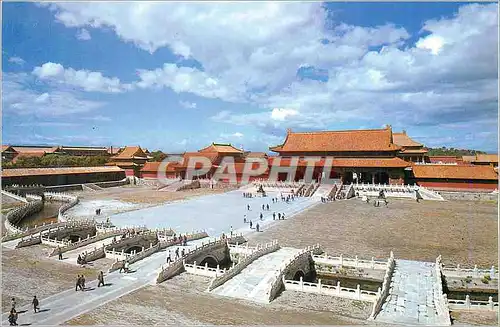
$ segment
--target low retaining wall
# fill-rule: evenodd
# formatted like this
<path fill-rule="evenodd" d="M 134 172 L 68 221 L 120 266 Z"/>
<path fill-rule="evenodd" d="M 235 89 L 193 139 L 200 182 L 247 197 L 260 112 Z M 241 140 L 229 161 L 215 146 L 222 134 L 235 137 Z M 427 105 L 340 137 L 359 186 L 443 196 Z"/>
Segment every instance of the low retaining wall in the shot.
<path fill-rule="evenodd" d="M 490 192 L 462 192 L 454 191 L 456 192 L 450 191 L 437 191 L 444 199 L 449 200 L 453 200 L 476 201 L 498 201 L 499 196 L 497 192 L 497 194 L 493 194 Z"/>
<path fill-rule="evenodd" d="M 381 293 L 381 289 L 379 288 L 378 292 L 369 291 L 360 289 L 360 285 L 358 284 L 356 289 L 341 287 L 338 281 L 336 286 L 329 285 L 325 285 L 321 283 L 321 278 L 317 283 L 303 282 L 303 278 L 301 276 L 299 281 L 291 280 L 285 280 L 283 275 L 282 281 L 285 287 L 285 290 L 299 291 L 303 292 L 321 294 L 329 295 L 337 297 L 346 298 L 356 300 L 372 302 L 376 302 Z"/>
<path fill-rule="evenodd" d="M 158 242 L 155 246 L 151 245 L 149 248 L 137 253 L 131 254 L 133 255 L 128 256 L 125 254 L 127 262 L 130 264 L 132 264 L 145 258 L 156 252 L 160 249 L 160 243 Z M 123 260 L 116 259 L 118 260 L 110 266 L 108 272 L 112 272 L 119 269 L 123 266 Z M 108 251 L 106 251 L 106 258 L 108 255 Z"/>
<path fill-rule="evenodd" d="M 280 247 L 277 241 L 272 242 L 267 244 L 262 248 L 253 252 L 253 253 L 247 256 L 242 258 L 240 256 L 240 261 L 236 265 L 223 275 L 215 277 L 211 282 L 208 287 L 207 291 L 211 291 L 216 288 L 220 286 L 238 274 L 251 263 L 257 259 L 267 254 L 277 251 Z"/>
<path fill-rule="evenodd" d="M 53 246 L 54 247 L 63 246 L 63 247 L 68 245 L 72 243 L 60 240 L 62 241 L 55 239 L 57 238 L 51 239 L 49 234 L 47 237 L 41 237 L 41 243 L 45 245 Z M 57 250 L 56 248 L 55 250 Z"/>
<path fill-rule="evenodd" d="M 369 269 L 373 269 L 386 270 L 387 268 L 388 262 L 384 260 L 375 260 L 373 256 L 370 260 L 366 260 L 360 259 L 356 256 L 353 258 L 343 257 L 343 255 L 337 256 L 328 256 L 326 253 L 322 255 L 313 255 L 313 259 L 315 263 L 327 266 L 342 266 L 360 268 Z"/>
<path fill-rule="evenodd" d="M 98 186 L 102 188 L 116 187 L 119 186 L 128 185 L 129 183 L 129 179 L 125 178 L 119 181 L 98 182 L 92 183 L 93 184 Z"/>
<path fill-rule="evenodd" d="M 386 268 L 386 272 L 384 277 L 382 286 L 381 291 L 378 296 L 372 308 L 372 311 L 368 320 L 374 320 L 380 311 L 384 302 L 389 294 L 389 292 L 392 276 L 394 272 L 395 266 L 395 262 L 393 253 L 391 250 L 390 256 L 387 262 Z"/>
<path fill-rule="evenodd" d="M 200 182 L 199 180 L 195 180 L 190 183 L 183 185 L 176 189 L 176 191 L 180 191 L 192 189 L 196 189 L 200 188 Z"/>

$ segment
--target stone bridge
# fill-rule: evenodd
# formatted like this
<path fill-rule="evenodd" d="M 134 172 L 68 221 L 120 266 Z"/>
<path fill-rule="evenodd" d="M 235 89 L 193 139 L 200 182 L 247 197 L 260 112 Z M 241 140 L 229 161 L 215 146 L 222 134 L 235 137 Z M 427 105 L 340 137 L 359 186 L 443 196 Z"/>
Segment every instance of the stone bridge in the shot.
<path fill-rule="evenodd" d="M 136 234 L 128 237 L 122 238 L 118 241 L 108 245 L 105 248 L 105 250 L 109 251 L 124 252 L 124 253 L 141 252 L 145 248 L 149 248 L 152 246 L 156 245 L 159 241 L 157 234 L 154 232 L 144 232 L 146 233 Z"/>
<path fill-rule="evenodd" d="M 197 245 L 194 247 L 187 248 L 191 251 L 188 252 L 182 257 L 162 267 L 157 277 L 157 283 L 160 283 L 171 278 L 184 271 L 184 264 L 194 264 L 195 261 L 197 265 L 202 265 L 206 264 L 210 266 L 215 264 L 214 269 L 221 263 L 230 262 L 229 244 L 244 243 L 247 241 L 240 235 L 229 238 L 220 238 L 212 241 L 202 242 L 201 245 Z M 170 249 L 174 250 L 175 246 Z"/>
<path fill-rule="evenodd" d="M 62 229 L 50 230 L 45 237 L 52 239 L 74 243 L 79 242 L 82 240 L 96 235 L 97 231 L 95 225 L 91 224 L 83 224 L 81 225 L 77 225 L 72 228 L 66 228 Z"/>

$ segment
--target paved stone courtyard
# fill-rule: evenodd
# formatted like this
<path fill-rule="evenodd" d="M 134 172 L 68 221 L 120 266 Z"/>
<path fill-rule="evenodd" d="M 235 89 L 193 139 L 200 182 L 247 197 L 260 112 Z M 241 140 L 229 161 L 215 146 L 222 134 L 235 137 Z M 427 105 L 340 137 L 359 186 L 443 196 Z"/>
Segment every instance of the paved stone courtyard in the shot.
<path fill-rule="evenodd" d="M 397 258 L 433 261 L 438 254 L 442 254 L 445 263 L 474 263 L 488 266 L 497 261 L 497 212 L 495 204 L 471 202 L 421 202 L 392 200 L 388 207 L 375 208 L 354 200 L 317 205 L 287 220 L 274 222 L 267 215 L 264 232 L 248 234 L 251 244 L 278 239 L 281 245 L 301 248 L 318 242 L 330 253 L 387 258 L 389 251 L 393 249 Z M 269 305 L 263 306 L 245 301 L 218 297 L 204 292 L 209 280 L 202 277 L 184 274 L 160 285 L 148 286 L 70 320 L 69 324 L 280 324 L 365 324 L 371 308 L 371 304 L 321 295 L 296 293 L 287 290 Z M 74 277 L 83 271 L 90 281 L 95 279 L 96 271 L 65 264 L 54 264 L 54 260 L 46 259 L 43 245 L 14 251 L 2 249 L 4 310 L 8 307 L 8 300 L 13 294 L 21 305 L 30 300 L 34 292 L 42 298 L 74 286 Z M 236 210 L 229 220 L 220 220 L 210 234 L 217 233 L 234 221 L 236 231 L 243 220 L 245 198 L 228 193 L 221 196 Z M 217 212 L 202 206 L 197 210 L 193 203 L 201 203 L 207 199 L 190 200 L 190 208 L 201 213 L 210 212 L 209 216 L 218 216 Z M 461 314 L 458 320 L 476 321 L 469 315 Z M 182 221 L 185 217 L 181 210 L 175 217 L 175 221 Z M 203 219 L 203 224 L 210 223 L 211 219 Z M 164 219 L 173 215 L 166 215 L 155 219 Z M 40 278 L 51 282 L 41 284 Z M 481 321 L 496 322 L 495 318 Z M 184 206 L 182 202 L 177 204 L 177 208 Z M 296 202 L 298 210 L 303 207 Z"/>
<path fill-rule="evenodd" d="M 318 242 L 326 252 L 333 254 L 356 255 L 367 258 L 374 257 L 387 258 L 392 249 L 396 258 L 434 262 L 437 256 L 441 253 L 444 264 L 476 265 L 487 267 L 498 264 L 498 228 L 497 203 L 492 203 L 465 201 L 448 201 L 444 202 L 424 201 L 417 203 L 413 201 L 392 199 L 387 208 L 383 206 L 376 208 L 359 200 L 337 201 L 325 204 L 320 204 L 298 215 L 292 219 L 271 227 L 263 233 L 249 235 L 249 239 L 252 243 L 259 242 L 268 242 L 276 238 L 282 245 L 301 248 Z"/>

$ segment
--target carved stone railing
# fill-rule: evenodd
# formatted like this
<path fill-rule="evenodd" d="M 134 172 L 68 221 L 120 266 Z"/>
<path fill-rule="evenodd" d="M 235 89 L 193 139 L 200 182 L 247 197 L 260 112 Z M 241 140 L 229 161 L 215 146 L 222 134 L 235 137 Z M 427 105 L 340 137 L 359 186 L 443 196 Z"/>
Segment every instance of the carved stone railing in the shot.
<path fill-rule="evenodd" d="M 41 197 L 30 195 L 29 197 L 34 200 L 28 202 L 21 206 L 13 209 L 6 214 L 4 223 L 6 230 L 9 234 L 22 235 L 29 228 L 23 228 L 19 226 L 21 222 L 24 218 L 34 214 L 43 210 L 44 204 Z"/>
<path fill-rule="evenodd" d="M 369 269 L 386 270 L 388 266 L 388 260 L 375 260 L 373 256 L 370 260 L 358 259 L 357 255 L 353 258 L 345 257 L 341 254 L 340 256 L 330 256 L 325 253 L 321 255 L 313 255 L 313 259 L 315 263 L 323 265 L 334 266 L 342 266 L 358 268 Z"/>
<path fill-rule="evenodd" d="M 246 267 L 254 261 L 259 258 L 265 255 L 276 251 L 280 249 L 280 247 L 277 241 L 273 241 L 273 242 L 265 244 L 263 247 L 257 250 L 246 256 L 240 257 L 238 263 L 232 267 L 229 271 L 224 274 L 220 276 L 216 276 L 210 283 L 206 291 L 211 291 L 216 288 L 220 286 L 238 274 Z"/>
<path fill-rule="evenodd" d="M 196 261 L 192 264 L 187 264 L 183 259 L 183 264 L 185 272 L 191 274 L 199 275 L 209 277 L 214 277 L 214 278 L 225 273 L 226 273 L 226 269 L 221 269 L 218 264 L 216 268 L 214 268 L 208 267 L 208 263 L 205 264 L 205 266 L 196 265 Z"/>
<path fill-rule="evenodd" d="M 434 302 L 436 310 L 438 314 L 439 319 L 441 323 L 448 326 L 451 325 L 451 320 L 449 312 L 450 311 L 448 303 L 447 296 L 443 291 L 442 286 L 442 277 L 443 277 L 441 269 L 441 256 L 437 256 L 435 264 L 435 278 L 433 294 L 434 294 Z"/>
<path fill-rule="evenodd" d="M 466 295 L 466 299 L 464 300 L 448 299 L 449 309 L 454 310 L 480 310 L 497 311 L 498 313 L 499 306 L 499 302 L 494 302 L 492 296 L 489 297 L 488 301 L 471 301 L 469 295 Z"/>
<path fill-rule="evenodd" d="M 480 278 L 486 275 L 489 275 L 491 279 L 498 279 L 499 273 L 498 269 L 493 266 L 489 269 L 479 269 L 476 264 L 473 268 L 462 268 L 458 264 L 456 268 L 446 267 L 442 267 L 442 273 L 447 277 L 458 277 L 460 278 L 469 276 L 475 278 Z"/>
<path fill-rule="evenodd" d="M 365 290 L 361 290 L 359 283 L 356 289 L 342 287 L 338 281 L 336 286 L 322 284 L 319 278 L 318 283 L 304 282 L 301 276 L 299 281 L 291 280 L 285 280 L 285 277 L 283 275 L 282 280 L 286 290 L 298 291 L 312 293 L 328 295 L 337 297 L 346 298 L 363 301 L 376 302 L 381 293 L 381 289 L 379 287 L 378 292 L 376 292 Z"/>
<path fill-rule="evenodd" d="M 371 313 L 368 320 L 374 320 L 380 311 L 384 302 L 389 294 L 390 286 L 395 267 L 395 261 L 394 256 L 391 250 L 390 256 L 387 262 L 386 267 L 386 271 L 384 277 L 382 286 L 381 291 L 378 295 L 378 297 L 373 305 Z"/>

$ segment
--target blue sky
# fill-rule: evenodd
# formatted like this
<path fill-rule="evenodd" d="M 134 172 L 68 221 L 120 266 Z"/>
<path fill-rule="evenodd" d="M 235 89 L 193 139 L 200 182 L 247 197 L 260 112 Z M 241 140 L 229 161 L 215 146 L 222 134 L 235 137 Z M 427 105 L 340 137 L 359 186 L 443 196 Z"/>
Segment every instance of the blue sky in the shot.
<path fill-rule="evenodd" d="M 283 141 L 287 127 L 297 131 L 378 128 L 390 123 L 395 131 L 406 129 L 409 135 L 429 146 L 448 146 L 498 152 L 497 4 L 437 3 L 54 3 L 53 4 L 3 3 L 3 84 L 3 144 L 135 145 L 172 152 L 197 150 L 212 142 L 229 142 L 249 150 L 262 151 Z"/>

